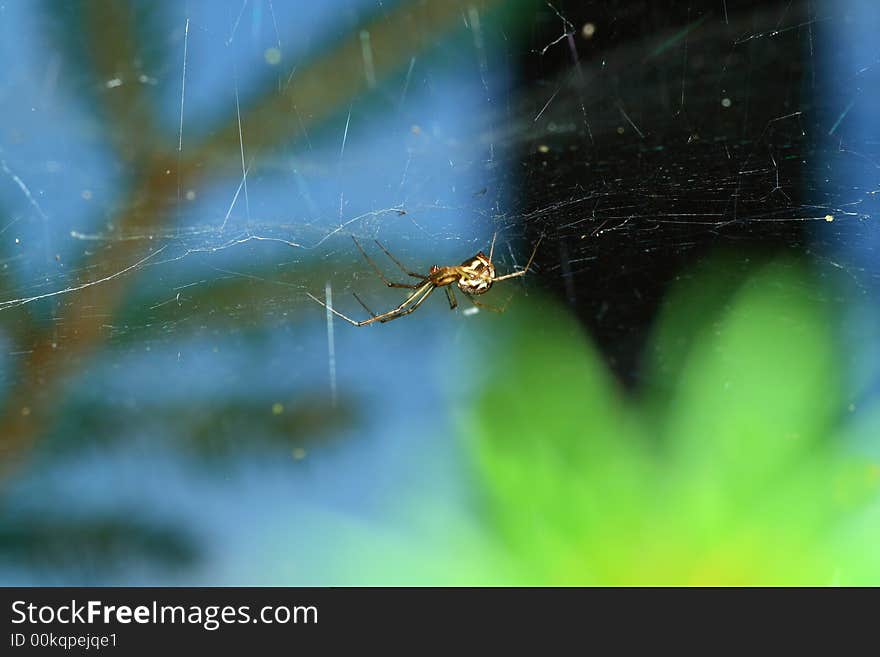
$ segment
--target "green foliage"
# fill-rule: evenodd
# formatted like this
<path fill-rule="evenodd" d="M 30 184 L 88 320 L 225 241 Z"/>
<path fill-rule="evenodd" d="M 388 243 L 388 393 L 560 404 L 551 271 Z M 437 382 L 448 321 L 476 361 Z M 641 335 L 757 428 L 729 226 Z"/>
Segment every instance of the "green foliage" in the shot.
<path fill-rule="evenodd" d="M 880 584 L 880 503 L 880 467 L 850 455 L 838 429 L 845 418 L 830 319 L 800 265 L 785 260 L 764 267 L 736 288 L 722 260 L 671 293 L 648 351 L 647 382 L 638 398 L 626 398 L 579 327 L 565 311 L 547 301 L 510 310 L 488 374 L 488 383 L 463 426 L 465 444 L 473 458 L 484 495 L 483 513 L 490 532 L 500 534 L 516 565 L 511 581 L 528 584 Z"/>

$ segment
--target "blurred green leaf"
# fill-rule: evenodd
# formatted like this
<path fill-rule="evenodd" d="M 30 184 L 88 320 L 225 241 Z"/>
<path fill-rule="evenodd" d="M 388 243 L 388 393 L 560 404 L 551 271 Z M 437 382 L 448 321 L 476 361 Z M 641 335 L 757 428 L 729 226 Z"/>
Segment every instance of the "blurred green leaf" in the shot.
<path fill-rule="evenodd" d="M 595 560 L 576 574 L 579 582 L 598 578 L 603 562 L 625 547 L 634 523 L 638 522 L 637 503 L 648 492 L 642 490 L 651 466 L 639 448 L 637 433 L 619 389 L 572 317 L 558 307 L 545 303 L 526 307 L 524 303 L 505 314 L 505 323 L 514 328 L 497 356 L 488 360 L 496 364 L 489 373 L 490 383 L 478 401 L 468 438 L 489 495 L 494 523 L 526 561 L 535 566 L 534 576 L 538 582 L 572 583 L 570 563 L 579 560 L 583 545 L 593 545 Z M 608 515 L 609 506 L 618 511 Z"/>
<path fill-rule="evenodd" d="M 715 316 L 694 344 L 675 383 L 673 396 L 664 430 L 682 467 L 698 469 L 714 480 L 722 476 L 728 493 L 742 486 L 746 492 L 762 489 L 801 455 L 809 453 L 820 440 L 828 438 L 835 409 L 841 407 L 830 321 L 809 293 L 806 275 L 792 263 L 778 263 L 768 266 L 746 282 L 727 307 Z M 687 314 L 690 310 L 682 304 L 669 314 Z"/>
<path fill-rule="evenodd" d="M 753 256 L 745 260 L 723 254 L 696 264 L 681 274 L 669 292 L 660 311 L 660 317 L 653 338 L 647 346 L 644 365 L 647 371 L 644 381 L 642 405 L 645 410 L 656 408 L 658 417 L 665 414 L 667 406 L 675 395 L 674 386 L 669 383 L 678 381 L 687 358 L 695 343 L 704 333 L 710 333 L 716 329 L 716 323 L 724 310 L 728 308 L 734 293 L 742 285 L 746 275 L 744 267 L 753 268 Z"/>
<path fill-rule="evenodd" d="M 564 310 L 546 302 L 523 304 L 505 315 L 506 332 L 500 332 L 486 377 L 489 383 L 479 395 L 463 432 L 485 494 L 484 513 L 492 533 L 499 533 L 519 564 L 515 582 L 549 584 L 799 584 L 874 583 L 880 580 L 880 554 L 866 538 L 878 536 L 880 467 L 849 455 L 839 430 L 842 402 L 831 320 L 801 265 L 784 259 L 763 267 L 737 286 L 722 259 L 672 293 L 649 349 L 649 381 L 639 407 L 626 402 L 588 340 Z"/>

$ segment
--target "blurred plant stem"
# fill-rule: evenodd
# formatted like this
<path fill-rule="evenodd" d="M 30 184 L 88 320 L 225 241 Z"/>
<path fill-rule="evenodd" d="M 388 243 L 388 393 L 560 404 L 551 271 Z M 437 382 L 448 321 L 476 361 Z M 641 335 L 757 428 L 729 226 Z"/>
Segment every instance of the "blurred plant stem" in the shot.
<path fill-rule="evenodd" d="M 307 130 L 326 121 L 359 96 L 372 90 L 363 68 L 360 32 L 370 33 L 375 79 L 380 80 L 401 69 L 450 30 L 461 25 L 461 17 L 472 3 L 459 0 L 431 0 L 400 3 L 351 33 L 314 58 L 288 70 L 293 82 L 280 90 L 268 85 L 263 96 L 242 107 L 240 120 L 235 114 L 201 143 L 187 143 L 184 153 L 178 154 L 174 135 L 158 135 L 151 119 L 153 112 L 140 84 L 122 85 L 99 95 L 106 124 L 102 128 L 131 174 L 128 197 L 120 201 L 121 212 L 110 221 L 120 232 L 135 231 L 148 235 L 157 231 L 175 215 L 172 211 L 180 188 L 193 185 L 198 178 L 225 173 L 240 166 L 241 130 L 252 154 L 298 140 Z M 117 312 L 135 275 L 130 273 L 67 293 L 51 328 L 31 323 L 27 330 L 16 332 L 22 338 L 14 350 L 28 353 L 18 364 L 13 386 L 7 393 L 0 418 L 0 459 L 6 471 L 22 458 L 51 421 L 66 377 L 83 367 L 85 361 L 105 340 L 105 326 Z M 82 27 L 97 88 L 104 88 L 104 82 L 128 71 L 131 75 L 139 45 L 131 12 L 120 2 L 104 0 L 87 4 Z M 155 247 L 145 250 L 140 240 L 120 241 L 114 245 L 114 262 L 136 263 L 151 253 Z M 102 252 L 97 252 L 82 264 L 81 271 L 109 276 L 111 272 Z M 56 326 L 64 327 L 63 342 L 56 334 Z M 496 0 L 482 3 L 484 9 L 500 3 Z M 298 107 L 298 118 L 289 108 Z"/>

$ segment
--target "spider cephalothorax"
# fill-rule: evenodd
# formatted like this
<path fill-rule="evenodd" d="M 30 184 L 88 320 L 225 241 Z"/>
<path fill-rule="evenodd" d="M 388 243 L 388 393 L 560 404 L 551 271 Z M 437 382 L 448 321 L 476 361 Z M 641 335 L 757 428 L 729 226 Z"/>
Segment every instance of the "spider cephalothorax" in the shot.
<path fill-rule="evenodd" d="M 381 272 L 356 239 L 352 237 L 355 244 L 369 264 L 388 287 L 412 290 L 411 294 L 395 309 L 378 315 L 374 313 L 355 295 L 355 297 L 370 314 L 371 318 L 361 321 L 353 320 L 332 308 L 309 293 L 310 298 L 326 308 L 331 313 L 356 326 L 364 326 L 375 322 L 384 323 L 414 312 L 436 288 L 444 287 L 451 310 L 457 306 L 452 284 L 456 285 L 474 305 L 491 309 L 493 307 L 477 302 L 473 297 L 487 292 L 495 282 L 521 276 L 527 273 L 533 261 L 543 236 L 536 243 L 529 259 L 522 270 L 497 277 L 492 260 L 495 239 L 494 235 L 488 257 L 482 251 L 457 266 L 432 266 L 426 276 L 407 270 L 382 244 L 376 241 L 377 246 L 407 275 L 419 281 L 413 284 L 390 282 Z"/>

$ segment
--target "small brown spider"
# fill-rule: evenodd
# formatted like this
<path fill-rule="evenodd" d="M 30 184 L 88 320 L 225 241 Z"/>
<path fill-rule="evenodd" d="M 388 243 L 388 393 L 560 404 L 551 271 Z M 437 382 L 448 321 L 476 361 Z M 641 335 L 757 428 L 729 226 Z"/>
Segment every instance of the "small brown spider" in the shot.
<path fill-rule="evenodd" d="M 472 297 L 486 293 L 495 282 L 521 276 L 527 273 L 535 257 L 538 248 L 543 238 L 543 234 L 537 241 L 526 265 L 522 270 L 497 277 L 492 258 L 495 240 L 494 235 L 488 257 L 482 251 L 465 261 L 461 265 L 441 267 L 436 265 L 432 266 L 427 276 L 407 270 L 382 244 L 375 240 L 377 246 L 407 275 L 420 281 L 414 284 L 395 283 L 388 280 L 356 239 L 352 236 L 353 241 L 363 256 L 380 278 L 388 287 L 414 290 L 399 306 L 389 311 L 378 315 L 372 312 L 355 293 L 354 296 L 371 316 L 368 320 L 356 321 L 342 314 L 308 292 L 310 298 L 337 316 L 355 326 L 363 326 L 377 322 L 384 323 L 414 312 L 435 289 L 444 286 L 451 310 L 458 306 L 451 284 L 455 283 L 461 291 L 474 305 L 494 310 L 498 310 L 477 301 Z"/>

